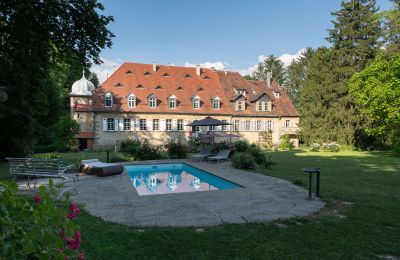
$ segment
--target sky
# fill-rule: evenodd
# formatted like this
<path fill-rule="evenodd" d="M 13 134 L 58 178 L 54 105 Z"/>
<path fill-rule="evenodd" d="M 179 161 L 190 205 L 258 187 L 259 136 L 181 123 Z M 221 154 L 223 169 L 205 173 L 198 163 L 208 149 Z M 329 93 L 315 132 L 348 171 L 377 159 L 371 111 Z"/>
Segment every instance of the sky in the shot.
<path fill-rule="evenodd" d="M 200 1 L 188 0 L 138 0 L 134 1 L 122 0 L 98 0 L 104 5 L 105 9 L 101 14 L 113 16 L 115 20 L 108 27 L 115 34 L 112 49 L 104 49 L 101 53 L 101 57 L 104 63 L 99 66 L 93 66 L 92 71 L 97 73 L 101 83 L 113 72 L 113 66 L 119 66 L 124 62 L 168 64 L 179 66 L 194 66 L 199 63 L 203 68 L 213 66 L 219 69 L 227 68 L 232 71 L 238 71 L 243 75 L 250 74 L 257 64 L 267 56 L 272 54 L 280 58 L 287 66 L 294 59 L 301 55 L 302 50 L 307 47 L 315 48 L 328 44 L 324 38 L 328 36 L 327 29 L 332 28 L 332 19 L 331 12 L 340 9 L 340 0 L 254 0 L 250 1 L 238 0 L 204 0 Z M 377 0 L 377 5 L 382 11 L 391 8 L 391 2 L 387 0 Z"/>

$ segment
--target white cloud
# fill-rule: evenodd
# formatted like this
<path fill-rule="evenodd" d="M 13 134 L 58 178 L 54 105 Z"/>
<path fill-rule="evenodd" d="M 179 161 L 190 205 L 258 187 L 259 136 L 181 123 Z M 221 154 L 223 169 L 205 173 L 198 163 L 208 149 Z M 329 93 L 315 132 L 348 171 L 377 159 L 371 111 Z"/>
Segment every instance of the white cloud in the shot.
<path fill-rule="evenodd" d="M 222 70 L 229 67 L 229 63 L 220 61 L 212 62 L 208 62 L 209 61 L 199 64 L 202 68 L 208 68 L 215 67 L 216 70 Z M 197 64 L 194 64 L 187 62 L 183 65 L 186 67 L 196 67 Z"/>
<path fill-rule="evenodd" d="M 303 48 L 299 50 L 294 54 L 290 54 L 288 53 L 280 55 L 278 58 L 279 59 L 283 62 L 285 67 L 288 67 L 292 62 L 302 56 L 302 54 L 305 50 L 305 48 Z M 267 57 L 266 55 L 261 54 L 260 56 L 259 54 L 257 61 L 258 61 L 256 64 L 245 69 L 234 69 L 234 71 L 236 71 L 240 73 L 242 75 L 248 75 L 252 74 L 257 67 L 259 63 L 263 62 Z"/>
<path fill-rule="evenodd" d="M 99 83 L 102 84 L 107 78 L 109 76 L 113 73 L 114 70 L 113 67 L 116 66 L 116 68 L 119 68 L 122 62 L 122 60 L 120 59 L 113 59 L 115 60 L 108 59 L 101 57 L 101 59 L 103 62 L 102 64 L 98 65 L 93 65 L 90 70 L 95 73 L 96 73 L 99 80 Z"/>

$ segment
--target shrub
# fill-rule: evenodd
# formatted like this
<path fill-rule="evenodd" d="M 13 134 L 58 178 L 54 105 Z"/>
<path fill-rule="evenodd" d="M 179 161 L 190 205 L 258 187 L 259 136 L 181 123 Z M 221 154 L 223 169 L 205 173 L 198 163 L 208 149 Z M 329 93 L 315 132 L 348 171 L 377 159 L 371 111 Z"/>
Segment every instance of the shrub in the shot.
<path fill-rule="evenodd" d="M 42 154 L 37 154 L 33 155 L 34 158 L 49 159 L 62 159 L 62 156 L 60 154 L 56 153 L 44 153 Z"/>
<path fill-rule="evenodd" d="M 2 191 L 0 194 L 0 234 L 0 259 L 59 259 L 74 258 L 83 259 L 83 254 L 77 252 L 81 243 L 81 235 L 79 230 L 79 226 L 72 221 L 79 214 L 80 210 L 75 203 L 69 203 L 68 199 L 55 202 L 51 199 L 57 195 L 56 187 L 50 179 L 48 188 L 43 186 L 39 187 L 39 194 L 33 197 L 17 196 L 18 188 L 17 183 L 4 181 L 0 183 L 0 188 Z"/>
<path fill-rule="evenodd" d="M 147 139 L 142 140 L 144 141 L 132 140 L 128 140 L 121 142 L 120 150 L 124 155 L 126 157 L 132 157 L 136 160 L 156 160 L 161 158 L 161 152 L 159 147 L 155 147 L 150 145 Z"/>
<path fill-rule="evenodd" d="M 249 145 L 247 141 L 243 140 L 238 140 L 234 142 L 235 151 L 238 152 L 245 152 L 248 148 Z"/>
<path fill-rule="evenodd" d="M 319 143 L 312 143 L 310 147 L 310 151 L 316 152 L 320 150 L 321 146 Z"/>
<path fill-rule="evenodd" d="M 198 149 L 200 145 L 200 138 L 198 137 L 191 136 L 188 141 L 188 151 L 191 152 L 196 152 Z"/>
<path fill-rule="evenodd" d="M 244 152 L 239 152 L 234 155 L 231 160 L 234 167 L 238 169 L 254 169 L 256 165 L 254 158 L 251 154 Z"/>
<path fill-rule="evenodd" d="M 270 130 L 268 131 L 264 131 L 259 133 L 260 140 L 261 144 L 264 148 L 272 148 L 273 144 L 272 139 L 272 131 Z"/>
<path fill-rule="evenodd" d="M 294 147 L 293 141 L 291 141 L 289 135 L 286 134 L 281 137 L 279 145 L 279 149 L 284 150 L 292 150 Z"/>
<path fill-rule="evenodd" d="M 271 168 L 273 164 L 272 159 L 272 155 L 270 155 L 264 154 L 264 159 L 262 163 L 260 165 L 266 169 L 271 169 Z"/>
<path fill-rule="evenodd" d="M 340 151 L 340 145 L 338 143 L 334 142 L 329 142 L 331 143 L 323 143 L 321 146 L 321 148 L 323 151 L 338 152 Z"/>
<path fill-rule="evenodd" d="M 137 140 L 133 140 L 127 139 L 129 140 L 122 141 L 120 145 L 120 151 L 126 156 L 132 156 L 136 158 L 140 151 L 141 146 L 141 142 Z"/>
<path fill-rule="evenodd" d="M 168 144 L 168 153 L 169 157 L 175 159 L 179 158 L 179 159 L 183 158 L 187 158 L 187 155 L 188 149 L 186 145 L 182 143 L 181 139 L 175 140 L 176 139 L 172 139 Z"/>
<path fill-rule="evenodd" d="M 217 143 L 213 143 L 211 146 L 211 152 L 217 154 L 219 150 L 224 149 L 232 149 L 232 147 L 231 143 L 230 143 L 226 141 L 222 141 L 224 142 Z"/>
<path fill-rule="evenodd" d="M 56 151 L 62 152 L 70 150 L 70 148 L 77 145 L 77 140 L 76 142 L 75 136 L 79 131 L 79 125 L 76 121 L 72 119 L 70 115 L 65 115 L 60 118 L 50 129 L 51 132 L 50 137 L 52 141 L 51 147 Z"/>
<path fill-rule="evenodd" d="M 392 155 L 396 156 L 400 156 L 400 139 L 398 140 L 396 140 L 393 144 L 392 149 L 391 151 Z"/>
<path fill-rule="evenodd" d="M 257 164 L 263 164 L 266 159 L 265 154 L 261 149 L 260 147 L 255 144 L 252 144 L 248 146 L 247 152 L 251 154 L 252 155 L 254 159 Z"/>
<path fill-rule="evenodd" d="M 108 160 L 112 163 L 117 162 L 124 162 L 129 161 L 129 158 L 125 157 L 126 156 L 116 155 L 112 155 L 110 159 Z"/>

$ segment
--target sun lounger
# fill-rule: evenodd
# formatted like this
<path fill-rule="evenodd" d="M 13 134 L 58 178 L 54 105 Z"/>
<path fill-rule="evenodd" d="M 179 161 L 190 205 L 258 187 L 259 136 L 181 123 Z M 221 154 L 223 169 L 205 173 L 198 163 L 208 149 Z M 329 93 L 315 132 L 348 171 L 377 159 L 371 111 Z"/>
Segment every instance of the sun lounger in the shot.
<path fill-rule="evenodd" d="M 200 149 L 200 152 L 196 154 L 194 154 L 190 157 L 193 159 L 199 159 L 199 161 L 201 161 L 212 155 L 211 152 L 211 151 L 210 147 L 206 147 L 208 148 L 204 148 Z"/>
<path fill-rule="evenodd" d="M 229 156 L 231 150 L 229 149 L 221 149 L 218 153 L 217 155 L 208 157 L 207 160 L 212 161 L 217 161 L 218 163 L 222 160 L 229 160 L 228 156 Z"/>
<path fill-rule="evenodd" d="M 89 160 L 82 160 L 79 169 L 80 172 L 82 172 L 95 175 L 101 177 L 103 177 L 115 175 L 119 174 L 123 172 L 123 166 L 119 164 L 111 163 L 105 163 L 101 162 L 97 159 L 91 159 Z"/>

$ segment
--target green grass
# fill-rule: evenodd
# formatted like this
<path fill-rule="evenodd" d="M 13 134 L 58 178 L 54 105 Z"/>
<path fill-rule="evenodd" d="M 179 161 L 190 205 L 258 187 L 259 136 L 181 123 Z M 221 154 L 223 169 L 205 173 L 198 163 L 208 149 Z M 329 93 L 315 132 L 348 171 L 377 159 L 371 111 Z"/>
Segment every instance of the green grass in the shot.
<path fill-rule="evenodd" d="M 348 152 L 332 153 L 326 152 L 314 153 L 298 150 L 287 152 L 271 152 L 274 163 L 273 170 L 266 171 L 259 168 L 260 173 L 286 179 L 301 185 L 307 183 L 307 175 L 299 170 L 305 167 L 321 167 L 321 195 L 329 206 L 313 217 L 284 220 L 272 223 L 259 224 L 225 225 L 219 227 L 207 228 L 201 233 L 191 228 L 138 228 L 107 222 L 83 212 L 77 219 L 81 227 L 84 251 L 87 259 L 176 259 L 180 258 L 193 259 L 361 259 L 375 259 L 383 255 L 400 257 L 400 159 L 383 152 Z M 71 160 L 77 159 L 71 155 Z"/>
<path fill-rule="evenodd" d="M 259 170 L 264 174 L 279 177 L 298 183 L 307 183 L 307 175 L 298 170 L 304 167 L 321 167 L 322 175 L 321 194 L 328 203 L 328 208 L 313 217 L 291 219 L 273 223 L 257 224 L 229 225 L 205 229 L 202 233 L 190 228 L 136 228 L 108 222 L 84 213 L 78 219 L 83 233 L 83 249 L 89 259 L 131 259 L 135 258 L 156 259 L 174 259 L 178 258 L 199 259 L 240 259 L 244 258 L 257 259 L 279 259 L 283 258 L 304 259 L 355 259 L 376 258 L 381 255 L 400 256 L 400 160 L 385 153 L 353 152 L 327 153 L 329 152 L 314 153 L 298 151 L 271 153 L 276 164 L 271 171 Z M 342 202 L 352 202 L 348 205 Z"/>

